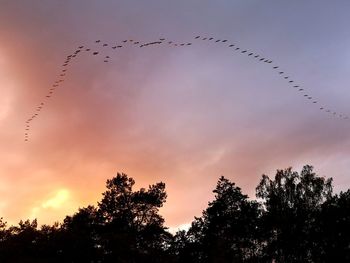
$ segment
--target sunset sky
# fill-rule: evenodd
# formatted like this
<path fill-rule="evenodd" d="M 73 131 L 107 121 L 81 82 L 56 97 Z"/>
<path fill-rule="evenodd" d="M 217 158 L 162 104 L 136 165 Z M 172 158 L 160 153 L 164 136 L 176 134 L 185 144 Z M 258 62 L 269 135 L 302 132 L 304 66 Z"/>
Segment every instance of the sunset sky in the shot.
<path fill-rule="evenodd" d="M 154 0 L 97 1 L 91 0 L 0 0 L 0 216 L 13 225 L 21 219 L 38 218 L 39 224 L 52 223 L 88 204 L 96 204 L 105 188 L 105 181 L 121 171 L 136 179 L 136 189 L 161 181 L 165 182 L 168 195 L 167 203 L 161 210 L 168 226 L 175 227 L 189 222 L 202 211 L 213 197 L 212 192 L 218 178 L 223 175 L 241 187 L 245 193 L 254 198 L 255 187 L 264 173 L 272 176 L 277 169 L 290 167 L 299 171 L 304 164 L 312 164 L 319 175 L 333 178 L 336 192 L 350 188 L 350 122 L 319 109 L 324 106 L 344 116 L 350 116 L 350 90 L 349 86 L 350 64 L 350 1 L 299 0 L 291 1 L 269 0 L 182 0 L 176 1 Z M 47 91 L 60 73 L 65 57 L 82 45 L 101 52 L 95 56 L 86 51 L 71 63 L 64 81 L 51 98 L 46 98 Z M 161 38 L 178 43 L 192 42 L 191 46 L 177 47 L 165 44 L 140 48 L 130 42 L 119 49 L 103 48 L 95 42 L 121 44 L 124 39 L 132 39 L 141 43 L 157 41 Z M 29 142 L 24 141 L 25 122 L 43 100 L 46 106 L 31 124 Z M 288 76 L 313 99 L 306 98 L 282 76 Z M 229 41 L 220 43 L 194 39 L 195 35 Z M 250 51 L 274 62 L 266 63 L 247 55 Z M 109 63 L 104 63 L 102 53 L 110 56 Z M 241 48 L 238 52 L 228 46 L 232 43 Z M 249 50 L 246 55 L 240 50 Z"/>

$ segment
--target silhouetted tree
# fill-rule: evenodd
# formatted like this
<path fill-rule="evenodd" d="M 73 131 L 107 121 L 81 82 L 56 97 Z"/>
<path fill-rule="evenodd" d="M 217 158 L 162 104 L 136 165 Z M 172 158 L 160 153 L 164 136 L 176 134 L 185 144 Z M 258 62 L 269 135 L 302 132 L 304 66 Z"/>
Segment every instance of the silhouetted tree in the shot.
<path fill-rule="evenodd" d="M 314 230 L 317 216 L 321 209 L 323 202 L 331 198 L 332 194 L 332 179 L 325 180 L 324 178 L 316 176 L 313 172 L 313 167 L 307 165 L 303 167 L 300 175 L 289 168 L 285 170 L 278 170 L 274 180 L 272 180 L 264 174 L 257 188 L 257 197 L 262 199 L 265 210 L 262 221 L 267 246 L 264 252 L 268 258 L 277 262 L 313 262 L 313 253 L 315 249 L 315 239 L 317 235 Z"/>
<path fill-rule="evenodd" d="M 213 192 L 215 193 L 215 200 L 209 203 L 208 208 L 203 213 L 202 217 L 196 218 L 187 234 L 186 244 L 187 248 L 181 248 L 186 257 L 191 259 L 191 262 L 252 262 L 258 258 L 260 253 L 257 235 L 257 223 L 259 216 L 259 206 L 257 202 L 253 201 L 249 201 L 247 196 L 241 193 L 241 189 L 224 177 L 221 177 L 218 182 L 216 188 Z"/>
<path fill-rule="evenodd" d="M 119 174 L 106 182 L 106 190 L 97 206 L 88 206 L 80 209 L 71 216 L 66 216 L 62 224 L 44 225 L 39 228 L 36 220 L 20 221 L 18 225 L 8 227 L 5 221 L 0 217 L 0 262 L 49 263 L 81 262 L 100 263 L 109 262 L 134 263 L 138 262 L 197 263 L 224 263 L 228 262 L 249 263 L 340 262 L 350 262 L 350 190 L 332 196 L 332 179 L 325 179 L 316 175 L 313 171 L 313 167 L 306 165 L 299 174 L 290 168 L 278 171 L 272 180 L 264 174 L 256 190 L 257 201 L 248 199 L 234 183 L 223 177 L 219 179 L 214 190 L 215 198 L 202 213 L 201 217 L 195 217 L 188 231 L 178 231 L 175 235 L 171 235 L 164 225 L 164 218 L 158 213 L 166 200 L 165 184 L 161 182 L 136 191 L 132 190 L 136 181 L 124 174 Z"/>
<path fill-rule="evenodd" d="M 99 232 L 100 223 L 97 209 L 93 206 L 88 206 L 88 207 L 79 209 L 79 211 L 72 216 L 68 216 L 65 218 L 60 230 L 59 240 L 58 240 L 61 245 L 60 249 L 58 253 L 61 259 L 65 261 L 80 262 L 96 262 L 102 256 L 101 243 Z"/>
<path fill-rule="evenodd" d="M 314 258 L 315 256 L 314 262 L 350 262 L 350 189 L 337 195 L 328 200 L 323 204 L 316 225 L 312 227 L 318 232 L 317 241 L 317 249 L 315 249 Z"/>
<path fill-rule="evenodd" d="M 132 189 L 135 182 L 132 178 L 128 178 L 126 174 L 117 174 L 117 176 L 107 181 L 107 191 L 103 193 L 103 197 L 101 201 L 98 205 L 98 212 L 101 217 L 101 220 L 104 226 L 101 235 L 102 245 L 105 252 L 105 260 L 109 261 L 128 262 L 140 262 L 143 260 L 149 262 L 161 262 L 168 239 L 170 234 L 166 232 L 163 217 L 159 215 L 159 208 L 162 207 L 167 197 L 164 183 L 158 183 L 154 185 L 150 185 L 147 190 L 143 188 L 134 192 Z"/>

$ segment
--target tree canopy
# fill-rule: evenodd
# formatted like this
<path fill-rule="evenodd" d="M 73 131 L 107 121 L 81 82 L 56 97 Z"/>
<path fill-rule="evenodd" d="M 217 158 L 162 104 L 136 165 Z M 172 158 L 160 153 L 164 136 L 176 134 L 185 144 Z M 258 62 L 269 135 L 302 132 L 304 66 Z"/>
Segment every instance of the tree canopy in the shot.
<path fill-rule="evenodd" d="M 97 205 L 80 208 L 75 214 L 67 216 L 61 223 L 38 226 L 37 220 L 20 221 L 18 226 L 8 226 L 4 219 L 0 217 L 0 262 L 168 262 L 172 263 L 189 262 L 197 263 L 260 262 L 290 263 L 303 262 L 350 262 L 350 190 L 333 195 L 332 179 L 326 179 L 314 173 L 312 166 L 305 165 L 300 173 L 289 168 L 277 171 L 273 178 L 263 175 L 256 189 L 256 199 L 249 199 L 235 183 L 224 177 L 220 177 L 214 190 L 214 198 L 200 216 L 195 217 L 189 229 L 172 234 L 167 229 L 164 219 L 159 211 L 166 201 L 167 196 L 164 183 L 160 182 L 138 190 L 133 189 L 135 182 L 132 178 L 120 173 L 106 182 L 106 189 Z"/>

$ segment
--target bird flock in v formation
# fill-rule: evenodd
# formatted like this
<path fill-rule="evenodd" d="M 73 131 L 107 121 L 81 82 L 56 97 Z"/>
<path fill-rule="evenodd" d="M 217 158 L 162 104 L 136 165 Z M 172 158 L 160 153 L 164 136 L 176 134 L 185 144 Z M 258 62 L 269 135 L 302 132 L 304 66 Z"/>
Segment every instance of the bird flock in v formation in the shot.
<path fill-rule="evenodd" d="M 333 117 L 345 120 L 350 120 L 347 115 L 336 112 L 325 106 L 320 104 L 315 98 L 308 93 L 306 89 L 298 84 L 283 70 L 270 59 L 254 52 L 240 47 L 235 44 L 230 42 L 226 39 L 216 39 L 212 37 L 207 37 L 195 36 L 192 42 L 187 42 L 179 43 L 161 38 L 156 41 L 150 42 L 142 42 L 131 39 L 120 41 L 120 43 L 114 43 L 112 44 L 103 42 L 100 40 L 96 40 L 93 48 L 81 45 L 73 53 L 68 55 L 63 62 L 61 70 L 56 79 L 48 90 L 44 100 L 38 104 L 34 112 L 25 122 L 25 127 L 24 140 L 29 142 L 29 135 L 32 122 L 37 118 L 47 104 L 47 101 L 53 96 L 55 91 L 62 85 L 68 72 L 70 64 L 79 57 L 79 55 L 85 52 L 94 56 L 103 56 L 103 63 L 108 63 L 111 59 L 109 55 L 105 55 L 108 50 L 118 50 L 130 46 L 142 48 L 152 46 L 156 46 L 165 45 L 173 47 L 188 47 L 199 41 L 206 41 L 221 45 L 221 47 L 226 47 L 239 54 L 245 55 L 258 62 L 264 63 L 268 65 L 280 76 L 284 79 L 289 86 L 293 88 L 310 103 L 318 106 L 319 110 L 324 112 Z"/>

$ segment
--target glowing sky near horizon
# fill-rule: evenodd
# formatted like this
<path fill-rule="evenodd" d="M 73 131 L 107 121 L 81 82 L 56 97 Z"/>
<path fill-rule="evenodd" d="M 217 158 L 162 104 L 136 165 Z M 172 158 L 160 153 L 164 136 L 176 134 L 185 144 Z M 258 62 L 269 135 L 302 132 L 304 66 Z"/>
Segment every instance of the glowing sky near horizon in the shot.
<path fill-rule="evenodd" d="M 168 201 L 161 211 L 170 227 L 185 225 L 201 213 L 213 196 L 211 192 L 219 176 L 223 175 L 236 182 L 248 196 L 254 197 L 254 190 L 263 172 L 272 176 L 276 169 L 292 166 L 298 171 L 305 164 L 313 164 L 320 175 L 334 178 L 334 184 L 337 191 L 349 188 L 350 146 L 350 122 L 330 117 L 308 102 L 292 89 L 268 66 L 218 46 L 201 43 L 181 49 L 165 47 L 150 47 L 146 49 L 123 49 L 114 54 L 110 63 L 103 63 L 100 58 L 84 55 L 73 63 L 63 84 L 31 127 L 31 139 L 27 144 L 23 140 L 24 122 L 43 98 L 59 72 L 64 58 L 82 44 L 91 43 L 98 39 L 111 43 L 129 39 L 152 41 L 162 37 L 179 42 L 192 40 L 197 35 L 227 39 L 246 49 L 266 55 L 287 72 L 321 102 L 339 112 L 350 115 L 349 67 L 350 62 L 349 1 L 343 1 L 261 1 L 202 1 L 170 1 L 152 0 L 148 1 L 36 0 L 0 0 L 0 216 L 11 223 L 17 223 L 20 219 L 38 218 L 39 223 L 50 223 L 76 211 L 80 207 L 99 202 L 107 179 L 122 171 L 136 180 L 136 189 L 160 181 L 166 182 Z"/>

